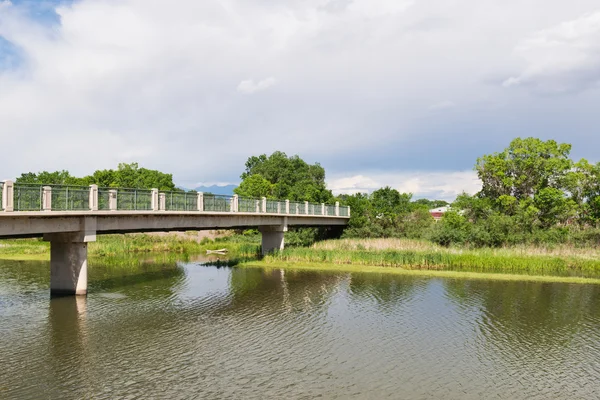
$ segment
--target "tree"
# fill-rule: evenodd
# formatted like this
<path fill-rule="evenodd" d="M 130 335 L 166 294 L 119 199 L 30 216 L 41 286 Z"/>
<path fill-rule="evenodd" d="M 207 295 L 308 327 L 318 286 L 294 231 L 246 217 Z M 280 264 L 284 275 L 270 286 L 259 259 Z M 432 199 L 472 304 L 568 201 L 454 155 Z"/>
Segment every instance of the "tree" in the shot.
<path fill-rule="evenodd" d="M 27 184 L 71 185 L 84 186 L 95 184 L 101 187 L 110 187 L 150 189 L 155 188 L 160 190 L 171 191 L 178 190 L 173 181 L 172 175 L 155 170 L 151 170 L 139 167 L 138 163 L 119 163 L 117 170 L 97 170 L 91 175 L 80 178 L 72 176 L 67 170 L 51 172 L 44 171 L 37 173 L 23 173 L 20 177 L 16 179 L 16 183 Z"/>
<path fill-rule="evenodd" d="M 242 182 L 235 192 L 240 195 L 252 197 L 262 197 L 282 199 L 288 199 L 294 201 L 307 201 L 320 203 L 333 201 L 332 191 L 327 190 L 325 182 L 325 170 L 317 163 L 310 165 L 296 155 L 289 157 L 283 152 L 277 151 L 269 156 L 263 155 L 250 157 L 245 164 L 245 170 L 241 175 Z M 251 178 L 257 176 L 262 178 Z"/>
<path fill-rule="evenodd" d="M 240 196 L 257 198 L 266 197 L 272 197 L 274 190 L 275 185 L 271 183 L 261 175 L 249 175 L 246 179 L 242 181 L 238 187 L 234 189 L 234 193 L 238 194 Z"/>
<path fill-rule="evenodd" d="M 533 197 L 540 190 L 550 187 L 560 189 L 564 187 L 566 175 L 572 167 L 572 162 L 569 156 L 571 144 L 559 144 L 553 140 L 544 141 L 532 137 L 524 139 L 518 138 L 513 140 L 508 147 L 502 152 L 484 156 L 478 159 L 475 169 L 482 182 L 481 196 L 496 201 L 502 196 L 512 196 L 518 201 Z"/>

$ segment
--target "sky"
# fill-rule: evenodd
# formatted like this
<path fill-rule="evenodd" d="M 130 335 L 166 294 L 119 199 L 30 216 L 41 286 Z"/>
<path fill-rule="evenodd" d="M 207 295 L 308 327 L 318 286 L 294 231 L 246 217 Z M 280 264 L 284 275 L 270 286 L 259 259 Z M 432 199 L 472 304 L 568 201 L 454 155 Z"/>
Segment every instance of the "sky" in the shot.
<path fill-rule="evenodd" d="M 280 150 L 326 168 L 328 187 L 336 193 L 371 191 L 387 185 L 416 196 L 450 200 L 463 191 L 474 193 L 481 187 L 473 170 L 477 157 L 505 149 L 513 138 L 532 136 L 573 144 L 572 158 L 600 161 L 600 2 L 594 0 L 259 0 L 0 0 L 0 179 L 14 178 L 22 172 L 65 169 L 76 175 L 91 174 L 95 169 L 115 168 L 121 162 L 138 162 L 141 166 L 172 173 L 179 187 L 237 183 L 247 157 Z"/>

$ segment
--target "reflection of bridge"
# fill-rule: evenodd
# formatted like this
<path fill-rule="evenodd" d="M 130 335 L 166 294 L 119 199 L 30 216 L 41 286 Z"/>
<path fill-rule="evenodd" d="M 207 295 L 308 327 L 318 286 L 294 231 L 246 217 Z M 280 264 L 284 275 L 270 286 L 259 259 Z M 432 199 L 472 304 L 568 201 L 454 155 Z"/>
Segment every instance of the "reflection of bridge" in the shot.
<path fill-rule="evenodd" d="M 194 192 L 162 192 L 158 190 L 124 189 L 56 185 L 52 186 L 14 184 L 10 181 L 5 181 L 0 192 L 2 208 L 0 214 L 0 238 L 42 237 L 51 243 L 51 294 L 85 294 L 87 290 L 87 243 L 96 240 L 96 234 L 139 232 L 250 228 L 258 228 L 262 235 L 262 253 L 284 248 L 284 234 L 288 226 L 346 226 L 350 215 L 350 207 L 302 202 L 292 202 L 288 200 L 272 200 L 207 194 Z"/>

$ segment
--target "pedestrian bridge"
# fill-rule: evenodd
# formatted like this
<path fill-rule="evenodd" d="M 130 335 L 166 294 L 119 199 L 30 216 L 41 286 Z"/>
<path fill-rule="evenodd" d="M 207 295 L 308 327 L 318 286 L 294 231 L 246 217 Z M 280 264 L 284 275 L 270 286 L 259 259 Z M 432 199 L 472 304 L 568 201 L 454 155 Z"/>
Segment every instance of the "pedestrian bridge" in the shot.
<path fill-rule="evenodd" d="M 6 181 L 1 184 L 0 238 L 15 238 L 42 237 L 51 243 L 51 295 L 87 294 L 87 243 L 96 240 L 96 235 L 118 233 L 258 228 L 262 235 L 262 254 L 284 248 L 284 232 L 291 226 L 315 227 L 320 226 L 346 226 L 350 216 L 350 208 L 336 204 L 332 205 L 284 200 L 276 200 L 217 195 L 195 192 L 165 192 L 153 189 L 100 188 L 94 184 L 87 187 L 59 185 L 25 185 Z"/>

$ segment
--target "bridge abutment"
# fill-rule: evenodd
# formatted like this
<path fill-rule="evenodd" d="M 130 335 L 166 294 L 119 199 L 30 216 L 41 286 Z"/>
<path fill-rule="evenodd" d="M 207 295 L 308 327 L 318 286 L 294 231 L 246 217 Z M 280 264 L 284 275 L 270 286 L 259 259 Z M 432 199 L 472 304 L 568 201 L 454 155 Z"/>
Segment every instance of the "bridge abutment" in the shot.
<path fill-rule="evenodd" d="M 262 237 L 261 243 L 262 251 L 262 255 L 265 255 L 274 251 L 283 250 L 284 248 L 284 234 L 287 230 L 287 220 L 283 225 L 269 226 L 265 226 L 259 227 Z"/>

